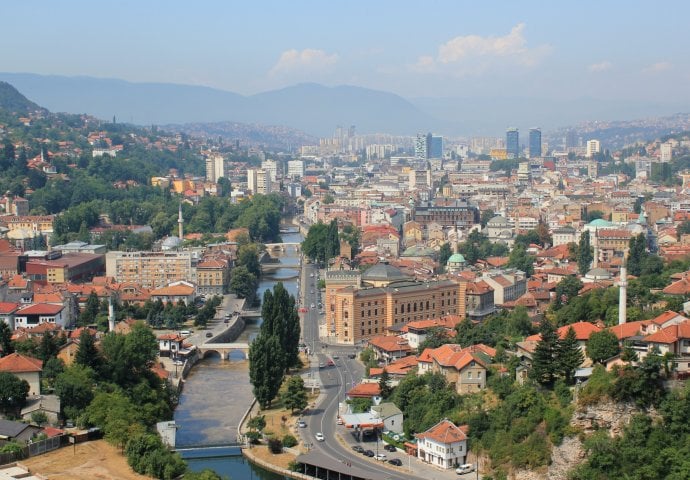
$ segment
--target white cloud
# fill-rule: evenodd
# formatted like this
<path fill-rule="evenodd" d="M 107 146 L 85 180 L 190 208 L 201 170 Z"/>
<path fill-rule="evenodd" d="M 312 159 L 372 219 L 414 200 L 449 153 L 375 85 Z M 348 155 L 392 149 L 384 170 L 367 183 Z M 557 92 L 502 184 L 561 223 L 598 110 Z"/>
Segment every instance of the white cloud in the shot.
<path fill-rule="evenodd" d="M 643 69 L 643 73 L 651 73 L 651 74 L 663 72 L 669 70 L 672 66 L 671 62 L 661 61 L 663 62 L 658 62 L 650 65 Z"/>
<path fill-rule="evenodd" d="M 296 71 L 307 71 L 314 72 L 326 70 L 338 62 L 339 58 L 338 53 L 328 54 L 325 51 L 317 49 L 305 49 L 301 51 L 294 49 L 283 52 L 275 66 L 271 69 L 270 74 L 275 75 L 285 73 L 290 73 Z"/>
<path fill-rule="evenodd" d="M 586 68 L 590 72 L 602 72 L 608 70 L 610 70 L 613 66 L 611 62 L 607 61 L 602 61 L 602 62 L 591 64 Z"/>
<path fill-rule="evenodd" d="M 484 37 L 477 35 L 457 36 L 440 45 L 436 57 L 427 55 L 419 57 L 417 63 L 408 66 L 413 71 L 429 73 L 444 70 L 456 76 L 462 76 L 470 74 L 481 74 L 490 69 L 504 65 L 524 67 L 529 68 L 537 65 L 554 49 L 549 45 L 540 45 L 530 48 L 524 35 L 525 23 L 519 23 L 511 29 L 509 33 L 503 36 L 488 36 Z"/>

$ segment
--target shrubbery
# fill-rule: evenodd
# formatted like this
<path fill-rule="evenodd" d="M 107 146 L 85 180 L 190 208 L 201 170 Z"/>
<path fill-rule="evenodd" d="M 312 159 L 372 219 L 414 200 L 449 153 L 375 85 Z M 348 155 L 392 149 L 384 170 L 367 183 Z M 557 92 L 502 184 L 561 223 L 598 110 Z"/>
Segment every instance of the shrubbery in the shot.
<path fill-rule="evenodd" d="M 296 446 L 298 443 L 297 439 L 293 436 L 289 434 L 286 434 L 282 439 L 282 443 L 283 447 L 290 448 Z"/>

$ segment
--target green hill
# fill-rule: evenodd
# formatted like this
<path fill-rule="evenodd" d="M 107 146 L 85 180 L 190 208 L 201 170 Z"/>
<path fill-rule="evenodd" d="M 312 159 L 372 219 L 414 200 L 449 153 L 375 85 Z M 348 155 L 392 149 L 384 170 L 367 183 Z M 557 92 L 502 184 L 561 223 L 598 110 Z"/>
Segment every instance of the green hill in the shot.
<path fill-rule="evenodd" d="M 11 112 L 22 113 L 27 113 L 31 111 L 42 110 L 42 108 L 29 100 L 24 96 L 12 85 L 6 82 L 0 81 L 0 108 L 4 109 Z"/>

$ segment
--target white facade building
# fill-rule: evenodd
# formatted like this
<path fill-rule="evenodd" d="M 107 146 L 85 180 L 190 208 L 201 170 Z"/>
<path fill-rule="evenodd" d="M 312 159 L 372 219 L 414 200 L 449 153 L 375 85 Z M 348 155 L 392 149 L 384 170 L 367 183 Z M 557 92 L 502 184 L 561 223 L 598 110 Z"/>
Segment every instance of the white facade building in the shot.
<path fill-rule="evenodd" d="M 296 178 L 302 178 L 305 174 L 305 165 L 304 161 L 300 160 L 289 160 L 288 163 L 288 169 L 287 176 L 292 179 Z"/>

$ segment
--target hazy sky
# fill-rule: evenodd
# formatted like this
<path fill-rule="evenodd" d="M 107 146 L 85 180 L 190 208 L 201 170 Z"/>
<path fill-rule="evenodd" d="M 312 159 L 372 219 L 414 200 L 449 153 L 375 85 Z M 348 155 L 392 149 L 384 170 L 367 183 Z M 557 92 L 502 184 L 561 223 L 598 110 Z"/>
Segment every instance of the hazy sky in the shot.
<path fill-rule="evenodd" d="M 0 71 L 121 78 L 130 81 L 150 81 L 203 85 L 249 94 L 307 81 L 330 85 L 349 84 L 391 91 L 409 97 L 434 96 L 507 96 L 570 99 L 584 97 L 645 100 L 668 103 L 690 100 L 690 27 L 690 2 L 597 1 L 457 1 L 353 0 L 210 1 L 142 0 L 119 1 L 24 0 L 3 2 L 0 59 Z"/>

